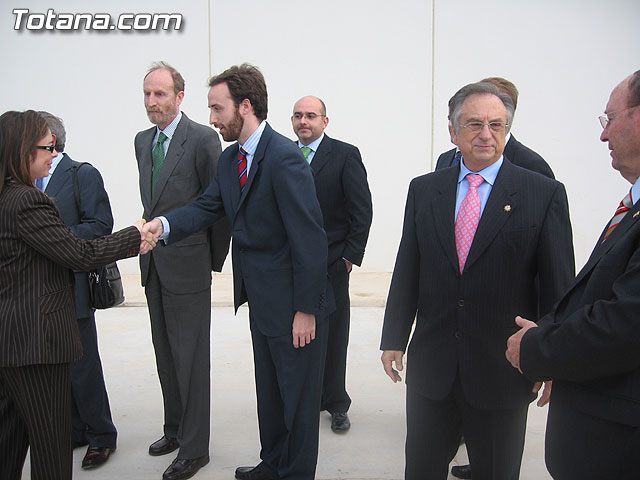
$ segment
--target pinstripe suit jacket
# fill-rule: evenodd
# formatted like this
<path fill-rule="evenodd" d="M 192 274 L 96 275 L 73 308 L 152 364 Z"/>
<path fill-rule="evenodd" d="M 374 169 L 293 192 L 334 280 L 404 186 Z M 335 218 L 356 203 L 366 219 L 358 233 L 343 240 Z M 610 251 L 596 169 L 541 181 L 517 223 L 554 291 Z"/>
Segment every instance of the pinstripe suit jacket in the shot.
<path fill-rule="evenodd" d="M 535 320 L 539 311 L 548 312 L 573 279 L 574 259 L 566 193 L 561 183 L 512 164 L 505 159 L 491 192 L 481 218 L 462 275 L 459 270 L 454 231 L 455 202 L 459 167 L 446 168 L 414 179 L 409 188 L 403 232 L 386 307 L 381 346 L 383 350 L 405 350 L 415 318 L 415 328 L 408 350 L 407 385 L 416 392 L 433 400 L 442 400 L 450 391 L 458 371 L 465 397 L 475 408 L 489 410 L 516 408 L 533 399 L 531 382 L 508 363 L 504 355 L 507 338 L 519 329 L 513 320 L 517 314 Z M 536 275 L 540 280 L 538 290 L 535 285 Z"/>
<path fill-rule="evenodd" d="M 19 366 L 37 364 L 69 362 L 80 358 L 82 351 L 76 319 L 71 270 L 89 270 L 118 259 L 137 255 L 140 243 L 140 235 L 135 227 L 129 227 L 113 235 L 89 241 L 76 238 L 72 231 L 62 223 L 60 216 L 51 199 L 38 190 L 20 185 L 9 179 L 0 193 L 0 366 Z"/>

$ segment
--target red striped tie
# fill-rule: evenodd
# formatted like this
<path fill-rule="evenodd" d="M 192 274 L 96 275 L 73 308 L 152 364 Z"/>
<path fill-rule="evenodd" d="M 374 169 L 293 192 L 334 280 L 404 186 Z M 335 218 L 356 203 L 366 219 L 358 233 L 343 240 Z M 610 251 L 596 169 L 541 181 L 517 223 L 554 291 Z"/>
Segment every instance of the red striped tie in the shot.
<path fill-rule="evenodd" d="M 246 156 L 247 152 L 241 147 L 240 147 L 238 155 L 238 174 L 241 191 L 243 191 L 246 184 L 247 178 L 247 160 Z"/>
<path fill-rule="evenodd" d="M 618 225 L 629 210 L 633 205 L 631 190 L 624 198 L 620 203 L 605 233 L 602 243 L 608 238 Z"/>

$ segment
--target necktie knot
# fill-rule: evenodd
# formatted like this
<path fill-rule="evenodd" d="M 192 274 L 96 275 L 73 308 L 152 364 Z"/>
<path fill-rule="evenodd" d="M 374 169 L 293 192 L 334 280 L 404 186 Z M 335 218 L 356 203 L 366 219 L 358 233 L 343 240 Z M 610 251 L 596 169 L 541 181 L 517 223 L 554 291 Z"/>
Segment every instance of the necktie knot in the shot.
<path fill-rule="evenodd" d="M 467 176 L 466 177 L 469 183 L 469 188 L 477 189 L 484 181 L 484 179 L 481 175 L 475 174 L 467 174 Z"/>
<path fill-rule="evenodd" d="M 302 147 L 301 146 L 301 150 L 305 158 L 306 159 L 308 160 L 309 155 L 312 151 L 312 149 L 306 146 Z"/>
<path fill-rule="evenodd" d="M 152 180 L 151 185 L 152 197 L 155 191 L 155 187 L 165 156 L 163 144 L 168 138 L 164 132 L 160 132 L 158 136 L 157 141 L 152 151 Z"/>
<path fill-rule="evenodd" d="M 166 134 L 164 132 L 160 132 L 157 139 L 157 144 L 163 145 L 163 144 L 166 140 L 168 138 Z"/>

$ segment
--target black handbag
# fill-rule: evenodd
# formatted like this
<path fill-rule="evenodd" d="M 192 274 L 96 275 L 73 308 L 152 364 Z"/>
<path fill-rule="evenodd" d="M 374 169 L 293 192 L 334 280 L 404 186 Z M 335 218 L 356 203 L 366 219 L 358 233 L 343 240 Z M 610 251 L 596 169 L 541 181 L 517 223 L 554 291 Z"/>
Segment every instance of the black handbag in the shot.
<path fill-rule="evenodd" d="M 116 263 L 115 262 L 89 272 L 88 276 L 90 299 L 92 306 L 97 309 L 108 309 L 124 302 L 124 294 L 121 277 Z"/>
<path fill-rule="evenodd" d="M 124 294 L 121 276 L 116 263 L 115 262 L 88 272 L 88 278 L 90 301 L 92 306 L 97 309 L 107 309 L 118 305 L 124 302 Z M 84 162 L 73 166 L 73 182 L 74 194 L 77 211 L 80 212 L 79 190 L 78 186 L 77 171 Z"/>

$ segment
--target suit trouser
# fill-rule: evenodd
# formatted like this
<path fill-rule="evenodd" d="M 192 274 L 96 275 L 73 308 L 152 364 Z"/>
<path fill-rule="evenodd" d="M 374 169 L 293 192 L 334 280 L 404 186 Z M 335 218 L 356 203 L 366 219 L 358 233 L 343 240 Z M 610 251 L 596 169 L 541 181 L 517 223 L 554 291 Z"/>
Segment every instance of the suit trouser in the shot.
<path fill-rule="evenodd" d="M 555 480 L 572 480 L 578 478 L 582 480 L 636 480 L 640 478 L 640 468 L 637 457 L 640 453 L 640 428 L 616 423 L 575 410 L 575 402 L 570 398 L 559 398 L 552 394 L 547 421 L 545 444 L 545 459 L 548 470 Z"/>
<path fill-rule="evenodd" d="M 281 479 L 296 480 L 314 480 L 318 453 L 319 413 L 322 379 L 327 333 L 326 322 L 316 322 L 316 339 L 304 347 L 295 350 L 291 334 L 279 337 L 270 337 L 263 335 L 255 324 L 253 317 L 250 312 L 250 319 L 253 348 L 259 428 L 260 432 L 262 468 Z"/>
<path fill-rule="evenodd" d="M 449 464 L 457 452 L 461 432 L 465 438 L 474 480 L 518 480 L 524 445 L 528 404 L 516 409 L 502 410 L 480 410 L 473 407 L 465 400 L 458 376 L 451 392 L 446 398 L 440 401 L 431 400 L 407 387 L 407 428 L 405 480 L 442 480 L 447 479 Z"/>
<path fill-rule="evenodd" d="M 321 405 L 321 410 L 326 410 L 331 413 L 340 412 L 347 412 L 352 401 L 346 390 L 346 370 L 350 323 L 349 273 L 347 271 L 344 259 L 340 259 L 331 266 L 329 271 L 335 299 L 335 311 L 328 316 L 328 336 Z"/>
<path fill-rule="evenodd" d="M 32 365 L 20 367 L 0 367 L 0 479 L 5 480 L 20 480 L 22 471 L 28 448 L 30 447 L 31 480 L 68 480 L 72 478 L 71 415 L 71 396 L 70 369 L 68 363 Z"/>
<path fill-rule="evenodd" d="M 88 443 L 90 447 L 99 448 L 103 447 L 116 448 L 117 431 L 113 423 L 106 389 L 101 361 L 99 354 L 96 327 L 94 313 L 90 317 L 78 319 L 78 323 L 83 350 L 83 357 L 79 360 L 71 363 L 72 405 L 72 438 L 74 446 Z"/>
<path fill-rule="evenodd" d="M 151 321 L 151 330 L 156 358 L 157 369 L 163 395 L 164 411 L 164 436 L 178 439 L 180 446 L 178 458 L 189 459 L 209 455 L 210 422 L 210 335 L 211 313 L 211 291 L 210 287 L 203 291 L 186 294 L 173 294 L 163 287 L 152 258 L 150 264 L 145 290 Z"/>

